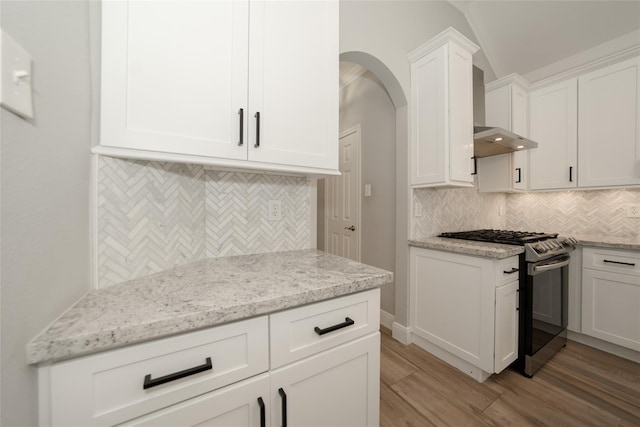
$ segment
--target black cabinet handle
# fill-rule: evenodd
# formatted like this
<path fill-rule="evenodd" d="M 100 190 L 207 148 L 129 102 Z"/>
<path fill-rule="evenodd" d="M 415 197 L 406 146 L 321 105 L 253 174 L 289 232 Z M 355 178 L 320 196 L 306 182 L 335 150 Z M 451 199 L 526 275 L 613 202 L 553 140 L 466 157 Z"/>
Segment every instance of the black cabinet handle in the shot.
<path fill-rule="evenodd" d="M 637 265 L 635 263 L 631 263 L 616 261 L 608 260 L 604 259 L 603 262 L 608 263 L 618 264 L 622 265 L 633 266 Z"/>
<path fill-rule="evenodd" d="M 151 374 L 147 374 L 144 379 L 143 389 L 147 389 L 153 387 L 173 381 L 189 376 L 212 369 L 212 362 L 210 357 L 207 357 L 205 364 L 198 366 L 174 373 L 154 379 L 151 379 Z"/>
<path fill-rule="evenodd" d="M 255 116 L 256 120 L 256 141 L 254 145 L 255 148 L 258 148 L 260 145 L 260 112 L 256 112 Z"/>
<path fill-rule="evenodd" d="M 265 405 L 263 400 L 262 397 L 258 397 L 257 401 L 260 409 L 260 427 L 265 427 L 266 425 L 265 409 Z"/>
<path fill-rule="evenodd" d="M 244 124 L 243 126 L 244 113 L 244 109 L 240 108 L 238 113 L 239 115 L 239 139 L 238 146 L 242 146 L 243 144 L 243 130 Z"/>
<path fill-rule="evenodd" d="M 287 396 L 283 389 L 284 388 L 279 388 L 278 392 L 281 397 L 282 403 L 282 427 L 287 427 Z"/>
<path fill-rule="evenodd" d="M 504 274 L 512 274 L 517 272 L 520 270 L 517 268 L 513 268 L 509 271 L 503 271 Z"/>
<path fill-rule="evenodd" d="M 515 170 L 517 171 L 518 175 L 518 177 L 516 181 L 514 182 L 517 183 L 521 183 L 521 168 L 516 168 Z"/>
<path fill-rule="evenodd" d="M 475 157 L 470 158 L 473 159 L 474 165 L 474 172 L 471 173 L 471 175 L 477 175 L 477 157 L 473 156 Z"/>
<path fill-rule="evenodd" d="M 320 329 L 319 327 L 315 327 L 314 330 L 318 335 L 321 335 L 335 331 L 339 329 L 347 327 L 355 324 L 354 320 L 353 320 L 348 317 L 345 317 L 345 322 L 335 325 L 329 327 L 324 329 Z"/>
<path fill-rule="evenodd" d="M 573 168 L 573 167 L 570 166 L 569 169 L 569 182 L 573 182 L 572 172 Z"/>

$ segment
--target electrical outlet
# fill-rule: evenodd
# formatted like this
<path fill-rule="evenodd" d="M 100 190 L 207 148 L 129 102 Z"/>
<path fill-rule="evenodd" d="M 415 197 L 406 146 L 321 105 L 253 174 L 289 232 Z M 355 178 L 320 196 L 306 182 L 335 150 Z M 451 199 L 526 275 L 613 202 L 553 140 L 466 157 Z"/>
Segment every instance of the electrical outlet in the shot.
<path fill-rule="evenodd" d="M 415 203 L 414 206 L 414 215 L 415 217 L 419 217 L 423 216 L 423 212 L 421 203 Z"/>
<path fill-rule="evenodd" d="M 640 204 L 627 204 L 626 207 L 626 217 L 629 218 L 640 218 Z"/>
<path fill-rule="evenodd" d="M 280 200 L 269 200 L 268 205 L 268 220 L 276 221 L 278 220 L 282 220 L 282 205 Z"/>

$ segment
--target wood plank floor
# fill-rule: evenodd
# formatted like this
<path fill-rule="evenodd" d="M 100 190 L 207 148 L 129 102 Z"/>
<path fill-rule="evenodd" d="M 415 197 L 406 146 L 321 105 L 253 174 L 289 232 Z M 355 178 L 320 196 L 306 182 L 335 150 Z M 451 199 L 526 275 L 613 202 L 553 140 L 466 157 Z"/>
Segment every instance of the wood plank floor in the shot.
<path fill-rule="evenodd" d="M 388 329 L 382 327 L 380 425 L 384 427 L 465 426 L 640 426 L 640 365 L 572 341 L 531 378 L 526 378 L 514 370 L 508 369 L 481 384 L 414 345 L 405 346 L 391 337 Z"/>

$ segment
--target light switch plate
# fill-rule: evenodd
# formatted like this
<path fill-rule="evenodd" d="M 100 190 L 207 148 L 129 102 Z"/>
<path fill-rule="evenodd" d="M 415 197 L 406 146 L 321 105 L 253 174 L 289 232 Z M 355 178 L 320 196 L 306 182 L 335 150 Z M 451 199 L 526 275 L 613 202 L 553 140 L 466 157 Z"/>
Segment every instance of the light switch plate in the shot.
<path fill-rule="evenodd" d="M 0 68 L 1 72 L 0 91 L 0 104 L 7 109 L 14 113 L 26 118 L 33 118 L 32 85 L 32 58 L 14 39 L 2 30 L 0 34 L 1 39 L 0 44 Z"/>
<path fill-rule="evenodd" d="M 372 193 L 372 188 L 371 184 L 365 184 L 364 189 L 364 196 L 367 197 L 371 197 Z"/>

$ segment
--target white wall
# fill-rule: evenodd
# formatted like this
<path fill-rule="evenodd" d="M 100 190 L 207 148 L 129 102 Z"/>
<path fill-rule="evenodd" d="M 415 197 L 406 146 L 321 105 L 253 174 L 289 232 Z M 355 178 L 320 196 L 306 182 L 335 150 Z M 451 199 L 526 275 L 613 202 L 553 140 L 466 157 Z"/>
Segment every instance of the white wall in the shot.
<path fill-rule="evenodd" d="M 355 51 L 368 53 L 383 62 L 396 77 L 408 98 L 410 87 L 410 69 L 407 54 L 447 28 L 451 26 L 477 44 L 477 39 L 463 14 L 447 1 L 401 1 L 397 0 L 379 1 L 350 1 L 341 0 L 340 5 L 340 53 Z M 493 81 L 496 77 L 483 52 L 479 51 L 474 57 L 474 63 L 485 71 L 485 81 Z"/>
<path fill-rule="evenodd" d="M 0 111 L 2 154 L 0 167 L 1 197 L 1 319 L 1 426 L 37 425 L 37 402 L 36 369 L 26 365 L 25 347 L 28 341 L 44 328 L 90 288 L 89 248 L 90 122 L 90 93 L 87 1 L 1 1 L 1 27 L 33 55 L 33 72 L 35 120 L 27 122 L 4 110 Z"/>
<path fill-rule="evenodd" d="M 408 106 L 410 91 L 410 67 L 407 54 L 447 28 L 451 26 L 476 43 L 478 42 L 464 15 L 447 1 L 358 1 L 340 0 L 340 54 L 352 53 L 343 59 L 364 64 L 381 79 L 389 90 L 396 108 L 396 142 L 396 216 L 395 321 L 401 326 L 408 326 L 408 249 L 407 240 L 409 236 L 408 197 Z M 495 74 L 481 50 L 474 57 L 474 63 L 485 71 L 485 81 L 495 80 Z M 382 63 L 384 67 L 375 68 L 369 63 L 361 63 L 358 59 L 370 55 Z M 390 81 L 396 81 L 404 95 L 405 103 L 396 102 L 401 98 Z M 364 55 L 352 54 L 363 51 Z"/>
<path fill-rule="evenodd" d="M 391 271 L 395 271 L 395 197 L 396 113 L 392 101 L 379 80 L 368 71 L 340 91 L 340 133 L 359 125 L 361 129 L 361 185 L 370 184 L 372 187 L 372 197 L 363 197 L 363 188 L 360 189 L 361 203 L 361 262 Z M 381 308 L 392 315 L 395 311 L 395 285 L 391 283 L 381 288 Z M 318 237 L 324 236 L 324 183 L 321 179 L 318 186 L 318 205 L 323 207 L 322 211 L 318 210 Z M 322 238 L 318 239 L 318 248 L 323 249 Z"/>

